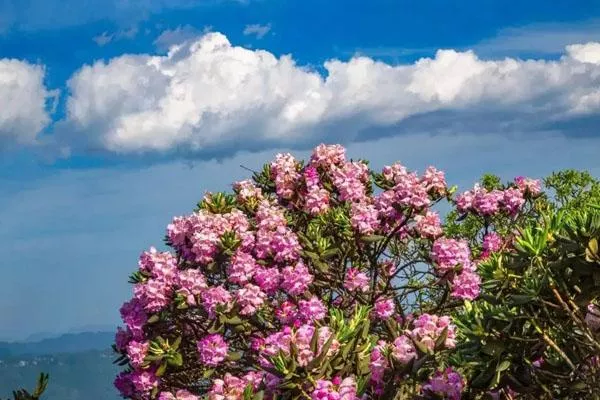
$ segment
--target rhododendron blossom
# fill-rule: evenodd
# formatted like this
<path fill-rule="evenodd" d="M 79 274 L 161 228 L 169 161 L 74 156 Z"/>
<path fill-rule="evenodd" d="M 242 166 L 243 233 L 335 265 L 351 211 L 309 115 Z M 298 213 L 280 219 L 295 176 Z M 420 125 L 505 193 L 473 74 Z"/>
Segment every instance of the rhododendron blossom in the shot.
<path fill-rule="evenodd" d="M 171 250 L 161 252 L 152 247 L 140 255 L 137 269 L 131 276 L 133 297 L 119 308 L 124 326 L 117 331 L 114 348 L 124 369 L 113 382 L 123 397 L 138 400 L 242 400 L 246 398 L 320 400 L 385 400 L 403 392 L 460 398 L 465 380 L 453 370 L 447 368 L 461 338 L 455 311 L 468 301 L 483 297 L 482 273 L 491 253 L 504 250 L 508 241 L 489 224 L 473 240 L 450 233 L 434 208 L 444 200 L 460 212 L 490 222 L 495 215 L 514 220 L 541 189 L 537 181 L 522 177 L 501 188 L 488 190 L 478 185 L 457 196 L 447 185 L 445 173 L 432 166 L 419 173 L 398 162 L 383 167 L 380 171 L 371 170 L 367 161 L 347 159 L 343 146 L 320 144 L 305 163 L 288 153 L 278 155 L 251 179 L 233 183 L 233 193 L 207 193 L 189 215 L 174 217 L 167 227 L 165 241 Z M 588 315 L 586 322 L 593 328 L 595 319 Z"/>

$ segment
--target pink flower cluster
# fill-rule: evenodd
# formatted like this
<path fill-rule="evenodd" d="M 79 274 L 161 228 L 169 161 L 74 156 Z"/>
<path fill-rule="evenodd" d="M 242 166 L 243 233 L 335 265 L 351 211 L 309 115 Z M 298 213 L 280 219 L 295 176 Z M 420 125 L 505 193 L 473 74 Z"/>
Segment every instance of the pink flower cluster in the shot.
<path fill-rule="evenodd" d="M 186 390 L 178 390 L 175 395 L 169 392 L 161 392 L 158 397 L 158 400 L 199 400 L 199 397 L 191 393 Z"/>
<path fill-rule="evenodd" d="M 129 372 L 122 372 L 115 378 L 114 385 L 123 397 L 129 397 L 133 396 L 137 393 L 148 394 L 159 385 L 159 381 L 153 370 L 138 370 L 140 369 Z"/>
<path fill-rule="evenodd" d="M 228 351 L 228 346 L 222 335 L 216 334 L 212 334 L 203 338 L 197 343 L 197 347 L 199 355 L 199 359 L 202 364 L 213 367 L 218 365 L 226 359 Z"/>
<path fill-rule="evenodd" d="M 291 346 L 294 345 L 296 349 L 296 362 L 301 366 L 307 366 L 320 352 L 332 333 L 330 329 L 325 326 L 318 328 L 312 325 L 305 324 L 296 329 L 286 326 L 280 331 L 267 336 L 266 338 L 256 338 L 253 343 L 253 348 L 260 351 L 262 356 L 260 361 L 263 366 L 271 367 L 271 361 L 268 359 L 277 355 L 280 351 L 287 355 L 291 355 Z M 330 356 L 337 352 L 340 344 L 335 338 L 326 354 Z M 317 328 L 318 338 L 318 342 L 316 355 L 311 349 L 310 343 L 315 332 Z"/>
<path fill-rule="evenodd" d="M 187 260 L 205 265 L 211 263 L 218 252 L 222 235 L 229 231 L 234 232 L 241 241 L 241 249 L 249 251 L 253 247 L 255 239 L 254 234 L 250 230 L 249 222 L 243 211 L 235 210 L 225 214 L 213 214 L 205 210 L 201 210 L 187 217 L 176 217 L 167 228 L 167 237 L 171 245 Z"/>
<path fill-rule="evenodd" d="M 304 207 L 304 211 L 312 215 L 318 215 L 326 212 L 329 208 L 329 204 L 330 196 L 328 191 L 322 187 L 317 169 L 313 166 L 309 166 L 305 169 L 304 174 L 306 189 Z"/>
<path fill-rule="evenodd" d="M 439 316 L 427 314 L 422 314 L 416 319 L 412 321 L 412 329 L 407 329 L 403 334 L 399 336 L 390 344 L 381 339 L 371 351 L 370 358 L 371 381 L 374 386 L 375 392 L 380 394 L 381 386 L 386 372 L 390 367 L 387 356 L 388 352 L 396 362 L 400 364 L 407 364 L 418 357 L 418 353 L 414 343 L 419 343 L 430 351 L 434 351 L 436 342 L 445 330 L 447 335 L 443 343 L 444 349 L 453 349 L 456 345 L 456 336 L 455 327 L 451 322 L 448 316 Z"/>
<path fill-rule="evenodd" d="M 495 232 L 490 232 L 483 237 L 482 248 L 482 252 L 480 258 L 484 259 L 489 257 L 491 253 L 497 252 L 503 247 L 504 241 L 500 235 Z"/>
<path fill-rule="evenodd" d="M 479 296 L 481 279 L 477 273 L 475 264 L 471 260 L 471 251 L 467 242 L 463 240 L 459 240 L 442 237 L 436 240 L 433 244 L 430 255 L 436 267 L 438 273 L 442 276 L 446 276 L 452 279 L 452 296 L 458 298 L 472 300 Z M 457 267 L 462 267 L 460 273 L 455 273 Z"/>
<path fill-rule="evenodd" d="M 294 157 L 288 153 L 283 154 L 278 154 L 275 159 L 271 164 L 271 173 L 274 179 L 276 188 L 276 193 L 280 198 L 288 200 L 292 198 L 296 190 L 296 187 L 300 178 L 300 175 L 297 169 L 298 164 Z"/>
<path fill-rule="evenodd" d="M 532 196 L 538 196 L 542 191 L 541 184 L 540 180 L 533 179 L 521 176 L 514 178 L 514 181 L 518 188 L 524 193 L 526 193 Z"/>
<path fill-rule="evenodd" d="M 406 332 L 412 339 L 424 345 L 430 350 L 433 351 L 437 340 L 445 329 L 447 330 L 447 336 L 444 342 L 444 347 L 450 349 L 454 348 L 456 345 L 456 338 L 455 327 L 451 322 L 450 316 L 440 316 L 427 314 L 423 314 L 413 321 L 413 329 Z"/>
<path fill-rule="evenodd" d="M 224 375 L 223 379 L 217 379 L 213 380 L 213 384 L 208 394 L 208 400 L 240 400 L 244 398 L 243 395 L 245 389 L 250 385 L 256 390 L 259 384 L 263 379 L 262 373 L 250 372 L 240 378 L 227 373 Z"/>
<path fill-rule="evenodd" d="M 443 371 L 437 371 L 423 387 L 422 389 L 424 393 L 430 394 L 434 394 L 448 400 L 460 400 L 465 384 L 464 379 L 455 371 L 451 368 L 448 368 Z"/>
<path fill-rule="evenodd" d="M 358 400 L 356 384 L 354 377 L 349 377 L 342 379 L 340 377 L 336 377 L 331 380 L 327 380 L 321 379 L 316 382 L 316 385 L 311 394 L 311 400 Z"/>
<path fill-rule="evenodd" d="M 344 283 L 344 287 L 350 292 L 360 291 L 365 292 L 369 290 L 369 285 L 370 279 L 366 273 L 360 271 L 359 269 L 351 267 L 347 271 L 345 277 Z"/>
<path fill-rule="evenodd" d="M 258 200 L 262 200 L 263 198 L 262 190 L 255 185 L 252 181 L 248 180 L 242 180 L 244 181 L 239 181 L 233 184 L 233 190 L 236 192 L 238 201 L 241 204 L 245 204 L 248 200 L 253 199 Z"/>
<path fill-rule="evenodd" d="M 515 180 L 515 187 L 510 187 L 503 190 L 493 190 L 489 191 L 476 184 L 472 190 L 463 193 L 457 196 L 456 201 L 456 205 L 459 212 L 472 212 L 479 215 L 486 216 L 490 216 L 502 211 L 510 215 L 514 215 L 521 209 L 525 202 L 525 196 L 537 196 L 541 191 L 541 186 L 540 181 L 522 177 L 517 177 Z"/>

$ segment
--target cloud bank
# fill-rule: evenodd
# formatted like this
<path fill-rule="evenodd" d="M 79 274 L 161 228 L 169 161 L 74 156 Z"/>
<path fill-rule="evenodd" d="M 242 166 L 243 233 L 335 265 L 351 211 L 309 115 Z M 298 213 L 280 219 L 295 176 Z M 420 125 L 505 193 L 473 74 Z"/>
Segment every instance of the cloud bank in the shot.
<path fill-rule="evenodd" d="M 324 73 L 296 64 L 291 55 L 278 57 L 268 51 L 247 49 L 233 45 L 220 33 L 210 32 L 169 47 L 167 54 L 128 54 L 82 67 L 73 74 L 67 83 L 65 117 L 53 125 L 54 134 L 48 137 L 73 154 L 92 150 L 117 154 L 137 154 L 230 155 L 239 150 L 254 150 L 284 146 L 304 147 L 323 141 L 351 142 L 409 133 L 524 133 L 557 132 L 570 136 L 596 135 L 596 127 L 600 119 L 600 42 L 568 45 L 558 60 L 524 60 L 511 58 L 484 60 L 471 51 L 438 50 L 432 58 L 422 58 L 411 64 L 389 64 L 358 56 L 347 61 L 329 60 L 322 65 Z M 31 143 L 51 121 L 46 103 L 52 93 L 43 85 L 44 71 L 43 67 L 13 60 L 0 60 L 0 97 L 6 104 L 0 117 L 0 136 L 21 143 Z"/>
<path fill-rule="evenodd" d="M 569 122 L 598 115 L 600 108 L 600 43 L 591 43 L 567 46 L 565 53 L 559 60 L 481 60 L 473 51 L 438 50 L 433 58 L 423 58 L 411 65 L 390 65 L 364 57 L 356 57 L 347 61 L 331 60 L 324 63 L 325 75 L 296 64 L 291 56 L 278 57 L 264 50 L 251 50 L 234 46 L 221 33 L 208 33 L 197 40 L 173 47 L 166 56 L 128 55 L 84 67 L 73 75 L 68 85 L 71 94 L 67 102 L 67 125 L 85 138 L 87 144 L 117 153 L 186 151 L 200 153 L 226 147 L 249 150 L 254 147 L 311 143 L 320 139 L 350 141 L 367 136 L 374 137 L 392 134 L 405 128 L 443 131 L 451 122 L 462 121 L 460 126 L 488 131 L 536 131 L 553 130 L 553 124 L 560 124 L 568 135 Z"/>

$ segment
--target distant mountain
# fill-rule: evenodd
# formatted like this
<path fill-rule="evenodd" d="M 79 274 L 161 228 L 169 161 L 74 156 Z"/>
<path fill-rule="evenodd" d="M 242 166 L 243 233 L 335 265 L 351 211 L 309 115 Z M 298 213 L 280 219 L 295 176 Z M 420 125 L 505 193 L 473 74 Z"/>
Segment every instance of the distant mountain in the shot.
<path fill-rule="evenodd" d="M 119 398 L 113 386 L 114 379 L 120 368 L 111 362 L 116 358 L 110 347 L 114 340 L 114 332 L 84 332 L 82 333 L 67 333 L 56 337 L 30 342 L 0 342 L 0 399 L 9 398 L 10 390 L 22 387 L 30 388 L 41 372 L 49 373 L 49 385 L 42 400 L 115 400 Z"/>
<path fill-rule="evenodd" d="M 119 397 L 113 385 L 114 379 L 119 370 L 118 366 L 112 363 L 115 357 L 111 350 L 92 350 L 73 353 L 64 353 L 55 355 L 35 356 L 18 356 L 0 357 L 0 399 L 12 398 L 10 390 L 23 387 L 32 388 L 41 371 L 49 374 L 49 386 L 41 399 L 46 400 L 118 400 Z"/>
<path fill-rule="evenodd" d="M 110 348 L 114 340 L 114 332 L 84 332 L 80 333 L 69 333 L 61 335 L 57 337 L 44 339 L 39 341 L 29 342 L 0 342 L 0 357 L 27 355 L 50 355 L 54 354 L 83 352 L 93 350 L 106 350 Z"/>

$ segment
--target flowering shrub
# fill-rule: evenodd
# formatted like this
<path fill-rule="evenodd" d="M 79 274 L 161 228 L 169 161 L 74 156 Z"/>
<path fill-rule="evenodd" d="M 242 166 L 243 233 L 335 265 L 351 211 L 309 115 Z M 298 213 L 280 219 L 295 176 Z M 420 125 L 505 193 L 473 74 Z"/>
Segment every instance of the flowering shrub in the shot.
<path fill-rule="evenodd" d="M 176 218 L 167 226 L 166 243 L 173 251 L 165 253 L 152 248 L 141 255 L 138 270 L 132 274 L 133 298 L 120 308 L 124 326 L 118 330 L 114 347 L 120 356 L 118 362 L 127 367 L 114 382 L 125 399 L 223 399 L 372 399 L 437 398 L 456 399 L 488 393 L 496 384 L 471 385 L 475 364 L 464 362 L 469 355 L 462 345 L 479 346 L 482 338 L 471 336 L 474 304 L 482 301 L 482 268 L 496 253 L 512 249 L 511 224 L 536 217 L 541 188 L 538 181 L 522 178 L 503 188 L 478 187 L 454 197 L 455 188 L 448 188 L 443 172 L 430 166 L 421 176 L 398 163 L 371 172 L 365 160 L 346 160 L 345 149 L 337 145 L 319 145 L 305 163 L 288 154 L 280 154 L 251 179 L 233 184 L 233 193 L 207 194 L 191 215 Z M 450 202 L 463 219 L 471 216 L 471 230 L 461 227 L 457 220 L 445 228 L 435 208 L 442 201 Z M 491 281 L 488 266 L 484 276 Z"/>

